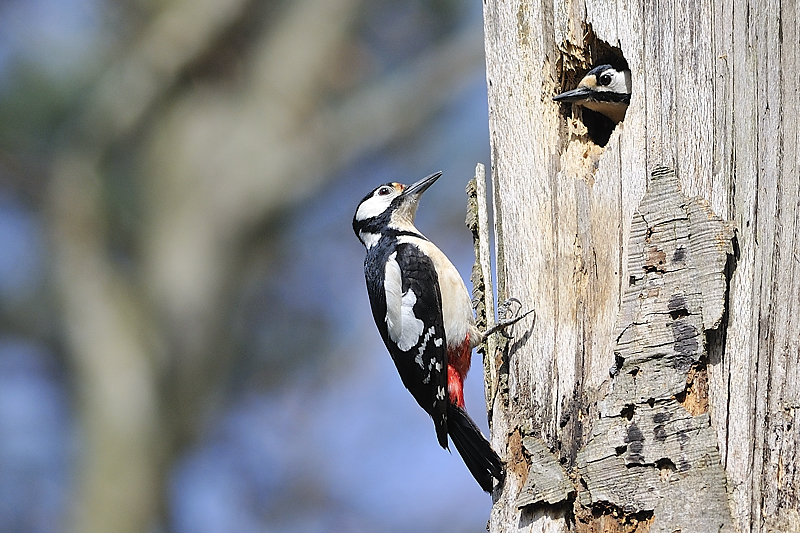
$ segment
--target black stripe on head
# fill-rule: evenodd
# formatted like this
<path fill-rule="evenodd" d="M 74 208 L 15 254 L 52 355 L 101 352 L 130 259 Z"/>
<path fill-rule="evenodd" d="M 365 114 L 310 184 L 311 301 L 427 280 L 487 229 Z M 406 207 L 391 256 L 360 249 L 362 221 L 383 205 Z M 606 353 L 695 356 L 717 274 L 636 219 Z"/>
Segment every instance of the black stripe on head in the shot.
<path fill-rule="evenodd" d="M 596 91 L 587 97 L 587 99 L 601 102 L 630 104 L 631 94 L 618 93 L 610 91 Z"/>
<path fill-rule="evenodd" d="M 594 75 L 598 78 L 598 84 L 600 84 L 600 74 L 606 71 L 606 70 L 613 69 L 612 65 L 606 64 L 602 64 L 604 65 L 599 65 L 595 67 L 586 73 L 585 76 Z M 606 83 L 602 85 L 606 85 Z"/>

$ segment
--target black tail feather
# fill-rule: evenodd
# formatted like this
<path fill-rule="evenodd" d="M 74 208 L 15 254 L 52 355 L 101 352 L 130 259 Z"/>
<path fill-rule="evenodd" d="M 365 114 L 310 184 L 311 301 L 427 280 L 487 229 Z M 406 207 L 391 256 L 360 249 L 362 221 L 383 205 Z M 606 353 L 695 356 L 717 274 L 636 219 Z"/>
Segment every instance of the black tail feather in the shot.
<path fill-rule="evenodd" d="M 448 420 L 447 424 L 450 437 L 469 470 L 484 491 L 491 492 L 494 485 L 493 478 L 503 481 L 506 476 L 502 462 L 480 430 L 465 411 L 456 405 L 450 404 L 447 411 Z"/>

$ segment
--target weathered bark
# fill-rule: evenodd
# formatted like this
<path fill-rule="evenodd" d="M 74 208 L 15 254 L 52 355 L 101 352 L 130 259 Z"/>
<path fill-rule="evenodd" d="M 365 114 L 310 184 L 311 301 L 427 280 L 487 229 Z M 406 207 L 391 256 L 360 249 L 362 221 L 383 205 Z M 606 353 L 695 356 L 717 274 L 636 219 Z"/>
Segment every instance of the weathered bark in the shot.
<path fill-rule="evenodd" d="M 537 318 L 529 332 L 519 332 L 499 363 L 498 392 L 489 398 L 494 445 L 505 452 L 509 475 L 492 511 L 490 531 L 687 531 L 797 531 L 800 526 L 800 476 L 797 465 L 800 383 L 800 247 L 795 236 L 800 229 L 798 141 L 798 24 L 793 3 L 617 2 L 485 2 L 485 21 L 499 297 L 513 296 L 536 309 Z M 625 121 L 617 126 L 604 148 L 591 141 L 577 108 L 567 115 L 550 97 L 571 86 L 589 66 L 619 52 L 632 71 L 633 97 Z M 654 238 L 651 218 L 639 219 L 658 184 L 647 177 L 659 164 L 674 168 L 683 194 L 704 199 L 679 202 L 687 225 L 661 243 L 667 270 L 662 273 L 658 254 L 641 256 L 642 237 Z M 569 475 L 575 491 L 557 503 L 531 493 L 534 450 L 530 438 L 543 444 Z M 686 341 L 689 325 L 696 331 L 697 348 L 689 359 L 669 360 L 681 350 L 663 349 L 647 355 L 647 343 Z M 670 276 L 680 239 L 687 239 L 695 251 L 686 257 L 702 275 Z M 716 232 L 696 225 L 696 219 L 711 220 L 709 213 L 733 223 Z M 651 324 L 629 306 L 660 305 Z M 642 293 L 636 283 L 660 283 L 661 296 Z M 736 227 L 735 254 L 726 254 L 729 227 Z M 708 247 L 720 247 L 714 261 L 699 259 Z M 604 456 L 618 466 L 595 469 Z M 694 294 L 681 306 L 672 296 Z M 648 393 L 641 383 L 655 377 Z M 682 467 L 674 458 L 683 457 L 691 468 Z M 718 288 L 707 291 L 712 276 Z"/>
<path fill-rule="evenodd" d="M 578 453 L 577 472 L 585 486 L 580 503 L 584 509 L 609 504 L 647 522 L 651 532 L 694 531 L 730 531 L 731 518 L 727 500 L 725 477 L 707 410 L 708 405 L 697 397 L 700 388 L 689 388 L 690 377 L 706 371 L 705 330 L 719 327 L 723 315 L 726 284 L 724 273 L 727 255 L 732 254 L 733 227 L 717 218 L 704 202 L 683 197 L 673 170 L 657 168 L 633 219 L 629 247 L 628 274 L 615 330 L 615 360 L 609 390 L 599 401 L 598 414 L 588 442 Z"/>

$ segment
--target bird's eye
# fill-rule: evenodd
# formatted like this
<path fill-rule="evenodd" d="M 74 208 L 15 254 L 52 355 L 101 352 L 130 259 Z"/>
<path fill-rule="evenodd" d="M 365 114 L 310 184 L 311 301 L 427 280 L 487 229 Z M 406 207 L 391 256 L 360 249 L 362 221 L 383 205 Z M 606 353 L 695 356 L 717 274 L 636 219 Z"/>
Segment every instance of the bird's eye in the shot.
<path fill-rule="evenodd" d="M 610 74 L 602 74 L 599 81 L 601 85 L 608 85 L 611 81 L 612 78 Z"/>
<path fill-rule="evenodd" d="M 391 188 L 387 186 L 384 186 L 378 189 L 378 195 L 383 196 L 387 195 L 391 193 Z"/>

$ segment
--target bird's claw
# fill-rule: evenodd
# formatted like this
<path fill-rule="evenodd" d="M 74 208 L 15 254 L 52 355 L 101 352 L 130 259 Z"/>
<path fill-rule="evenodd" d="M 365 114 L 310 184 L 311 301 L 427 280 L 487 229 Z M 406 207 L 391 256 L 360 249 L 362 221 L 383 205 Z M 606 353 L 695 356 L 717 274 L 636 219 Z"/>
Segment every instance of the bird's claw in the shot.
<path fill-rule="evenodd" d="M 501 315 L 504 318 L 499 320 L 508 319 L 509 313 L 513 316 L 517 314 L 521 308 L 521 302 L 516 298 L 512 297 L 507 299 L 503 303 L 498 306 L 498 319 Z M 513 304 L 517 304 L 518 308 L 515 310 L 511 309 Z"/>
<path fill-rule="evenodd" d="M 498 308 L 498 319 L 501 315 L 503 318 L 498 320 L 498 323 L 491 327 L 484 334 L 484 338 L 494 333 L 499 332 L 505 337 L 510 339 L 511 335 L 505 332 L 506 329 L 518 322 L 536 310 L 532 309 L 522 314 L 519 314 L 522 307 L 521 302 L 517 299 L 512 297 L 504 301 Z M 513 304 L 517 304 L 517 308 L 512 310 Z M 534 318 L 535 321 L 535 313 Z"/>

